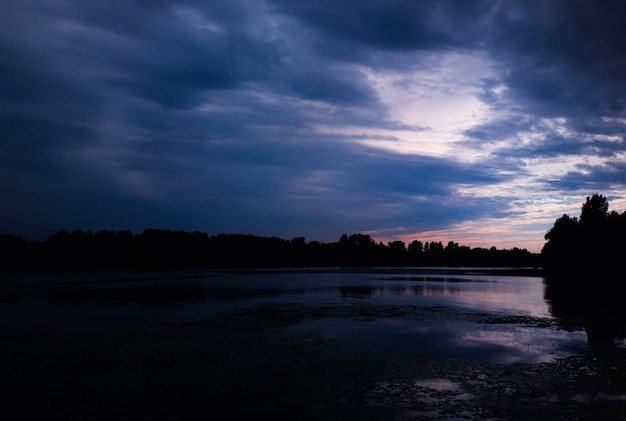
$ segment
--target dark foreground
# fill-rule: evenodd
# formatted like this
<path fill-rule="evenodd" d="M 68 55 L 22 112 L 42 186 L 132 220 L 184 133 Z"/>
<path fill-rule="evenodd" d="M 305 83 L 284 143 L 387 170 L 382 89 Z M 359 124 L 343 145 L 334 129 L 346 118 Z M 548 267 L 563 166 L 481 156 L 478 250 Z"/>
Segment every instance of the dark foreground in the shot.
<path fill-rule="evenodd" d="M 0 394 L 5 414 L 15 413 L 14 417 L 43 416 L 69 420 L 243 418 L 267 417 L 274 420 L 547 420 L 626 420 L 626 349 L 616 348 L 583 356 L 562 358 L 550 363 L 505 365 L 461 360 L 420 360 L 354 350 L 345 344 L 311 333 L 294 333 L 283 328 L 303 320 L 322 317 L 363 319 L 388 317 L 469 319 L 485 323 L 504 322 L 487 314 L 456 313 L 452 310 L 436 307 L 355 306 L 311 307 L 299 305 L 285 305 L 268 308 L 257 308 L 219 316 L 202 323 L 145 325 L 113 333 L 76 337 L 3 337 L 0 353 Z M 506 321 L 535 326 L 549 324 L 550 320 L 525 318 Z"/>

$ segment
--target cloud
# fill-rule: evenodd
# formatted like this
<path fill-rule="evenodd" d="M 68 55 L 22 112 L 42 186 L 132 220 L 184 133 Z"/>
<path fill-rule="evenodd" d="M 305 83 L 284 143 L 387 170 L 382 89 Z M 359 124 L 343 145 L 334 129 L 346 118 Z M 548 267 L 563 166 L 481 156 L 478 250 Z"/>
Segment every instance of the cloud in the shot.
<path fill-rule="evenodd" d="M 467 39 L 459 34 L 478 31 L 472 24 L 481 17 L 482 6 L 479 2 L 463 4 L 445 1 L 426 1 L 409 3 L 401 1 L 377 2 L 341 1 L 343 2 L 322 1 L 299 3 L 284 1 L 272 1 L 278 11 L 295 17 L 304 23 L 322 32 L 324 36 L 334 41 L 339 40 L 376 49 L 394 50 L 407 50 L 449 48 L 454 46 L 466 44 Z"/>
<path fill-rule="evenodd" d="M 218 232 L 239 232 L 330 241 L 344 233 L 367 232 L 389 239 L 425 235 L 462 236 L 477 245 L 531 245 L 536 252 L 542 247 L 543 234 L 564 211 L 578 208 L 586 195 L 597 191 L 621 204 L 624 197 L 623 177 L 626 82 L 625 10 L 619 3 L 488 1 L 464 3 L 449 1 L 328 2 L 167 0 L 112 2 L 71 0 L 34 4 L 11 0 L 0 3 L 0 127 L 5 135 L 0 140 L 0 192 L 4 199 L 0 230 L 41 239 L 57 229 L 141 229 L 155 226 Z"/>

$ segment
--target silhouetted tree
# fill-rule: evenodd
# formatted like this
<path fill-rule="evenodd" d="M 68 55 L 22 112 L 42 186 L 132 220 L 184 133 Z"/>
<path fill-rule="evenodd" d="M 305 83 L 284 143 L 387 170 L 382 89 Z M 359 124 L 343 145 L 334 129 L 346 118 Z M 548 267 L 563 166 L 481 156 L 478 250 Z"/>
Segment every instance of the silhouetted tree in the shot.
<path fill-rule="evenodd" d="M 599 194 L 593 194 L 591 197 L 587 196 L 586 201 L 583 205 L 580 217 L 580 224 L 599 224 L 605 222 L 608 215 L 609 204 L 606 198 Z"/>
<path fill-rule="evenodd" d="M 571 285 L 602 279 L 616 271 L 622 271 L 618 264 L 626 251 L 623 235 L 626 233 L 624 221 L 626 218 L 625 214 L 619 215 L 616 211 L 608 212 L 609 204 L 606 198 L 598 193 L 587 197 L 585 202 L 582 206 L 580 220 L 575 217 L 570 217 L 566 214 L 556 220 L 554 225 L 545 235 L 546 242 L 543 247 L 541 253 L 543 267 L 546 274 L 548 283 L 567 283 Z"/>
<path fill-rule="evenodd" d="M 587 197 L 582 207 L 580 219 L 565 214 L 556 220 L 554 225 L 545 235 L 546 242 L 541 253 L 546 285 L 545 297 L 550 306 L 550 311 L 558 320 L 570 325 L 572 320 L 579 321 L 587 333 L 589 344 L 592 348 L 601 348 L 614 347 L 615 340 L 623 341 L 626 336 L 626 310 L 623 304 L 623 268 L 621 263 L 626 251 L 624 239 L 626 232 L 626 212 L 620 215 L 617 211 L 609 211 L 609 204 L 606 198 L 598 193 Z"/>
<path fill-rule="evenodd" d="M 461 265 L 500 266 L 505 263 L 511 266 L 533 266 L 536 256 L 526 250 L 501 250 L 471 249 L 451 241 L 445 248 L 441 242 L 425 242 L 414 240 L 407 247 L 403 241 L 376 242 L 366 233 L 342 234 L 338 242 L 324 243 L 313 241 L 307 244 L 305 237 L 296 237 L 288 241 L 277 237 L 263 237 L 239 234 L 220 234 L 209 237 L 206 233 L 149 228 L 136 235 L 127 230 L 119 231 L 59 231 L 50 235 L 44 242 L 28 242 L 18 237 L 7 234 L 0 236 L 0 249 L 2 258 L 0 270 L 83 270 L 88 271 L 170 269 L 235 268 L 306 266 L 387 266 Z M 622 224 L 625 219 L 620 215 L 612 215 L 614 219 Z"/>
<path fill-rule="evenodd" d="M 388 243 L 387 247 L 389 251 L 388 255 L 388 259 L 384 263 L 385 265 L 398 266 L 407 265 L 407 250 L 406 246 L 404 242 L 399 240 L 395 240 Z"/>
<path fill-rule="evenodd" d="M 0 260 L 3 264 L 5 270 L 28 270 L 28 259 L 30 251 L 29 243 L 21 237 L 10 234 L 2 234 L 0 237 Z"/>
<path fill-rule="evenodd" d="M 421 241 L 417 240 L 413 240 L 408 246 L 408 251 L 413 255 L 418 255 L 422 253 L 423 251 L 423 244 Z"/>

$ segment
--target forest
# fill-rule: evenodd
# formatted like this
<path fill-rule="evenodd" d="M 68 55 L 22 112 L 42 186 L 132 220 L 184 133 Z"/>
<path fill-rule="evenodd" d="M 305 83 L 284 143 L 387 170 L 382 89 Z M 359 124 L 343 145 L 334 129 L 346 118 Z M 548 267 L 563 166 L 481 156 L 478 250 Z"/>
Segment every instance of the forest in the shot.
<path fill-rule="evenodd" d="M 536 267 L 540 265 L 540 256 L 523 249 L 470 248 L 451 241 L 444 246 L 442 242 L 422 242 L 416 239 L 407 245 L 401 241 L 393 241 L 386 244 L 377 242 L 368 235 L 357 233 L 351 235 L 343 234 L 337 242 L 323 243 L 316 241 L 306 241 L 304 237 L 286 239 L 239 234 L 221 234 L 210 236 L 206 233 L 157 229 L 147 229 L 137 235 L 129 231 L 59 231 L 51 235 L 44 241 L 27 241 L 18 236 L 7 234 L 0 235 L 0 248 L 3 256 L 1 269 L 16 271 L 90 271 L 186 269 L 290 267 L 383 266 L 461 266 Z"/>

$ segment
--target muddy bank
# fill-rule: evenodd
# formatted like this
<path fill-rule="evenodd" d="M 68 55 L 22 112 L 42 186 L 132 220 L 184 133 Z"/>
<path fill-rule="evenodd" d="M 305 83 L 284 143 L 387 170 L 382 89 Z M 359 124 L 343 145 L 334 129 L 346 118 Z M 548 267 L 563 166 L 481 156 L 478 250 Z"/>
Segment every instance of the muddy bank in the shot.
<path fill-rule="evenodd" d="M 353 319 L 392 318 L 470 320 L 482 323 L 516 323 L 520 325 L 550 327 L 553 320 L 524 317 L 502 317 L 485 313 L 470 313 L 439 307 L 385 306 L 360 305 L 331 306 L 278 305 L 224 314 L 199 323 L 147 324 L 107 334 L 76 336 L 5 336 L 0 354 L 2 393 L 7 411 L 17 409 L 22 416 L 54 414 L 67 419 L 190 419 L 220 416 L 266 417 L 295 420 L 433 420 L 437 419 L 508 420 L 599 420 L 626 419 L 626 356 L 622 348 L 561 358 L 549 363 L 506 365 L 464 360 L 407 358 L 397 355 L 356 350 L 344 343 L 312 332 L 298 332 L 286 328 L 302 321 L 328 317 Z"/>

